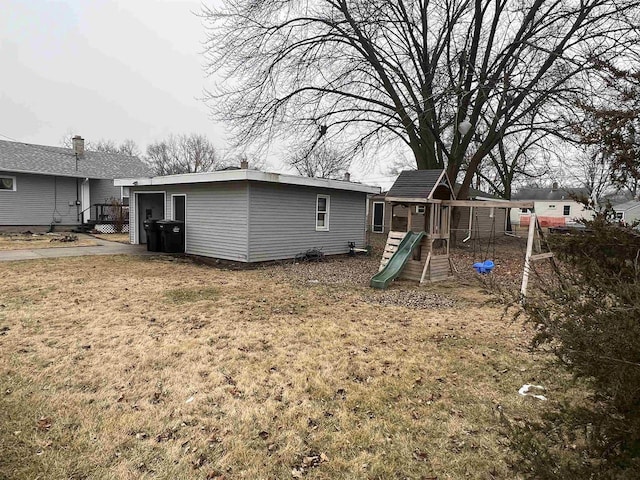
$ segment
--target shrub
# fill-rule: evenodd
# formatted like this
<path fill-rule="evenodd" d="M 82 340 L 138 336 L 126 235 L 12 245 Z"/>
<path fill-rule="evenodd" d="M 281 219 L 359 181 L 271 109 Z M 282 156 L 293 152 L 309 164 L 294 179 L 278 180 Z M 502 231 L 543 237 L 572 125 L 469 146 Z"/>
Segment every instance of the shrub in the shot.
<path fill-rule="evenodd" d="M 631 228 L 610 223 L 604 214 L 599 214 L 593 221 L 585 222 L 589 232 L 577 235 L 550 236 L 549 243 L 560 262 L 560 267 L 540 291 L 528 298 L 524 310 L 536 330 L 532 347 L 551 350 L 559 362 L 587 385 L 590 391 L 588 401 L 560 406 L 538 423 L 510 429 L 511 440 L 521 457 L 516 464 L 517 469 L 535 478 L 638 478 L 640 466 L 640 233 Z"/>
<path fill-rule="evenodd" d="M 124 225 L 127 220 L 125 212 L 122 201 L 118 199 L 112 198 L 110 204 L 110 216 L 114 221 L 114 228 L 116 233 L 122 233 Z"/>

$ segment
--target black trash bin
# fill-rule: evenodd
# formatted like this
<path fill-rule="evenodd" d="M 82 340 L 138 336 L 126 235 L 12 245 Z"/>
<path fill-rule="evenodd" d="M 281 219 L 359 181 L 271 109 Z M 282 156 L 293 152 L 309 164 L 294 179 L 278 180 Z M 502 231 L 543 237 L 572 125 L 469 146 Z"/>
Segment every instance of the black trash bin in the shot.
<path fill-rule="evenodd" d="M 146 219 L 143 223 L 145 232 L 146 232 L 147 243 L 146 243 L 148 251 L 158 252 L 162 251 L 161 246 L 160 231 L 158 225 L 158 219 Z"/>
<path fill-rule="evenodd" d="M 162 251 L 168 253 L 184 253 L 185 248 L 184 235 L 184 221 L 168 220 L 162 220 L 157 222 L 160 233 Z"/>

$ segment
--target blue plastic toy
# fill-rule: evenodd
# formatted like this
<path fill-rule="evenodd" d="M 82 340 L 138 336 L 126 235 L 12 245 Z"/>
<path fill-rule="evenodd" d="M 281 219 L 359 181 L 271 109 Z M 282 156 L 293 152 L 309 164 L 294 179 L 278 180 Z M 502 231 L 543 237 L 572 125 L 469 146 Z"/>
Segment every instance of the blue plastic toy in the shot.
<path fill-rule="evenodd" d="M 491 272 L 494 267 L 494 262 L 490 260 L 487 260 L 483 262 L 478 262 L 473 264 L 473 268 L 475 269 L 477 273 L 482 274 L 487 274 Z"/>

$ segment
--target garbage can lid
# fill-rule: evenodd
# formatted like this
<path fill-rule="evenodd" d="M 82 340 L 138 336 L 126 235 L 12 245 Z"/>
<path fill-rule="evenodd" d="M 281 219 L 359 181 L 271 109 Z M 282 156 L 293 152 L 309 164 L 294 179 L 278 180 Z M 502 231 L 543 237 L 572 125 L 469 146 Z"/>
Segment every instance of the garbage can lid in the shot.
<path fill-rule="evenodd" d="M 185 223 L 182 221 L 177 220 L 163 219 L 164 220 L 159 220 L 156 222 L 160 224 L 171 225 L 175 224 L 177 225 L 181 225 Z"/>

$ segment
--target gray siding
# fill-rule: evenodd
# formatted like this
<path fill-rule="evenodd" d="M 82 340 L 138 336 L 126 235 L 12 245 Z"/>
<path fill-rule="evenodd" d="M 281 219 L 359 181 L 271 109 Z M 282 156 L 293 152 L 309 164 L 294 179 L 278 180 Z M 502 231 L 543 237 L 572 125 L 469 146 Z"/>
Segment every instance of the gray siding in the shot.
<path fill-rule="evenodd" d="M 31 225 L 35 226 L 42 225 L 49 225 L 53 222 L 57 224 L 68 225 L 78 224 L 78 209 L 75 204 L 77 198 L 76 180 L 75 178 L 25 174 L 3 172 L 2 174 L 16 177 L 17 191 L 0 191 L 0 225 Z"/>
<path fill-rule="evenodd" d="M 130 191 L 129 210 L 129 240 L 131 244 L 136 244 L 137 226 L 138 221 L 137 210 L 137 204 L 136 197 L 133 192 L 134 192 L 133 187 Z"/>
<path fill-rule="evenodd" d="M 166 192 L 165 218 L 172 218 L 172 194 L 186 194 L 186 253 L 236 261 L 248 261 L 247 250 L 248 229 L 247 224 L 248 186 L 246 182 L 221 183 L 143 187 L 131 187 L 130 206 L 130 236 L 133 241 L 137 224 L 137 203 L 134 192 L 140 193 L 145 191 Z"/>
<path fill-rule="evenodd" d="M 366 214 L 366 194 L 356 192 L 250 182 L 249 195 L 250 204 L 249 213 L 249 261 L 264 261 L 291 258 L 309 249 L 316 248 L 320 249 L 326 254 L 348 253 L 348 242 L 355 242 L 358 247 L 364 246 Z M 330 206 L 329 231 L 316 231 L 316 198 L 318 194 L 330 195 Z"/>
<path fill-rule="evenodd" d="M 478 207 L 473 209 L 472 238 L 490 238 L 494 227 L 493 222 L 494 219 L 490 217 L 490 208 L 484 207 Z M 494 208 L 495 224 L 495 234 L 500 235 L 504 234 L 505 230 L 506 212 L 507 210 L 503 208 Z M 458 226 L 458 230 L 463 236 L 458 238 L 465 238 L 469 231 L 469 222 L 470 208 L 464 207 L 460 207 L 460 220 Z M 481 205 L 481 200 L 478 205 Z"/>
<path fill-rule="evenodd" d="M 637 207 L 633 207 L 625 212 L 624 213 L 624 221 L 629 224 L 636 222 L 640 217 L 640 206 L 635 206 Z"/>
<path fill-rule="evenodd" d="M 106 203 L 111 203 L 111 199 L 121 199 L 121 188 L 113 186 L 113 180 L 107 179 L 92 179 L 90 182 L 90 201 L 91 205 Z M 96 213 L 95 208 L 91 207 L 91 219 L 96 219 Z"/>

